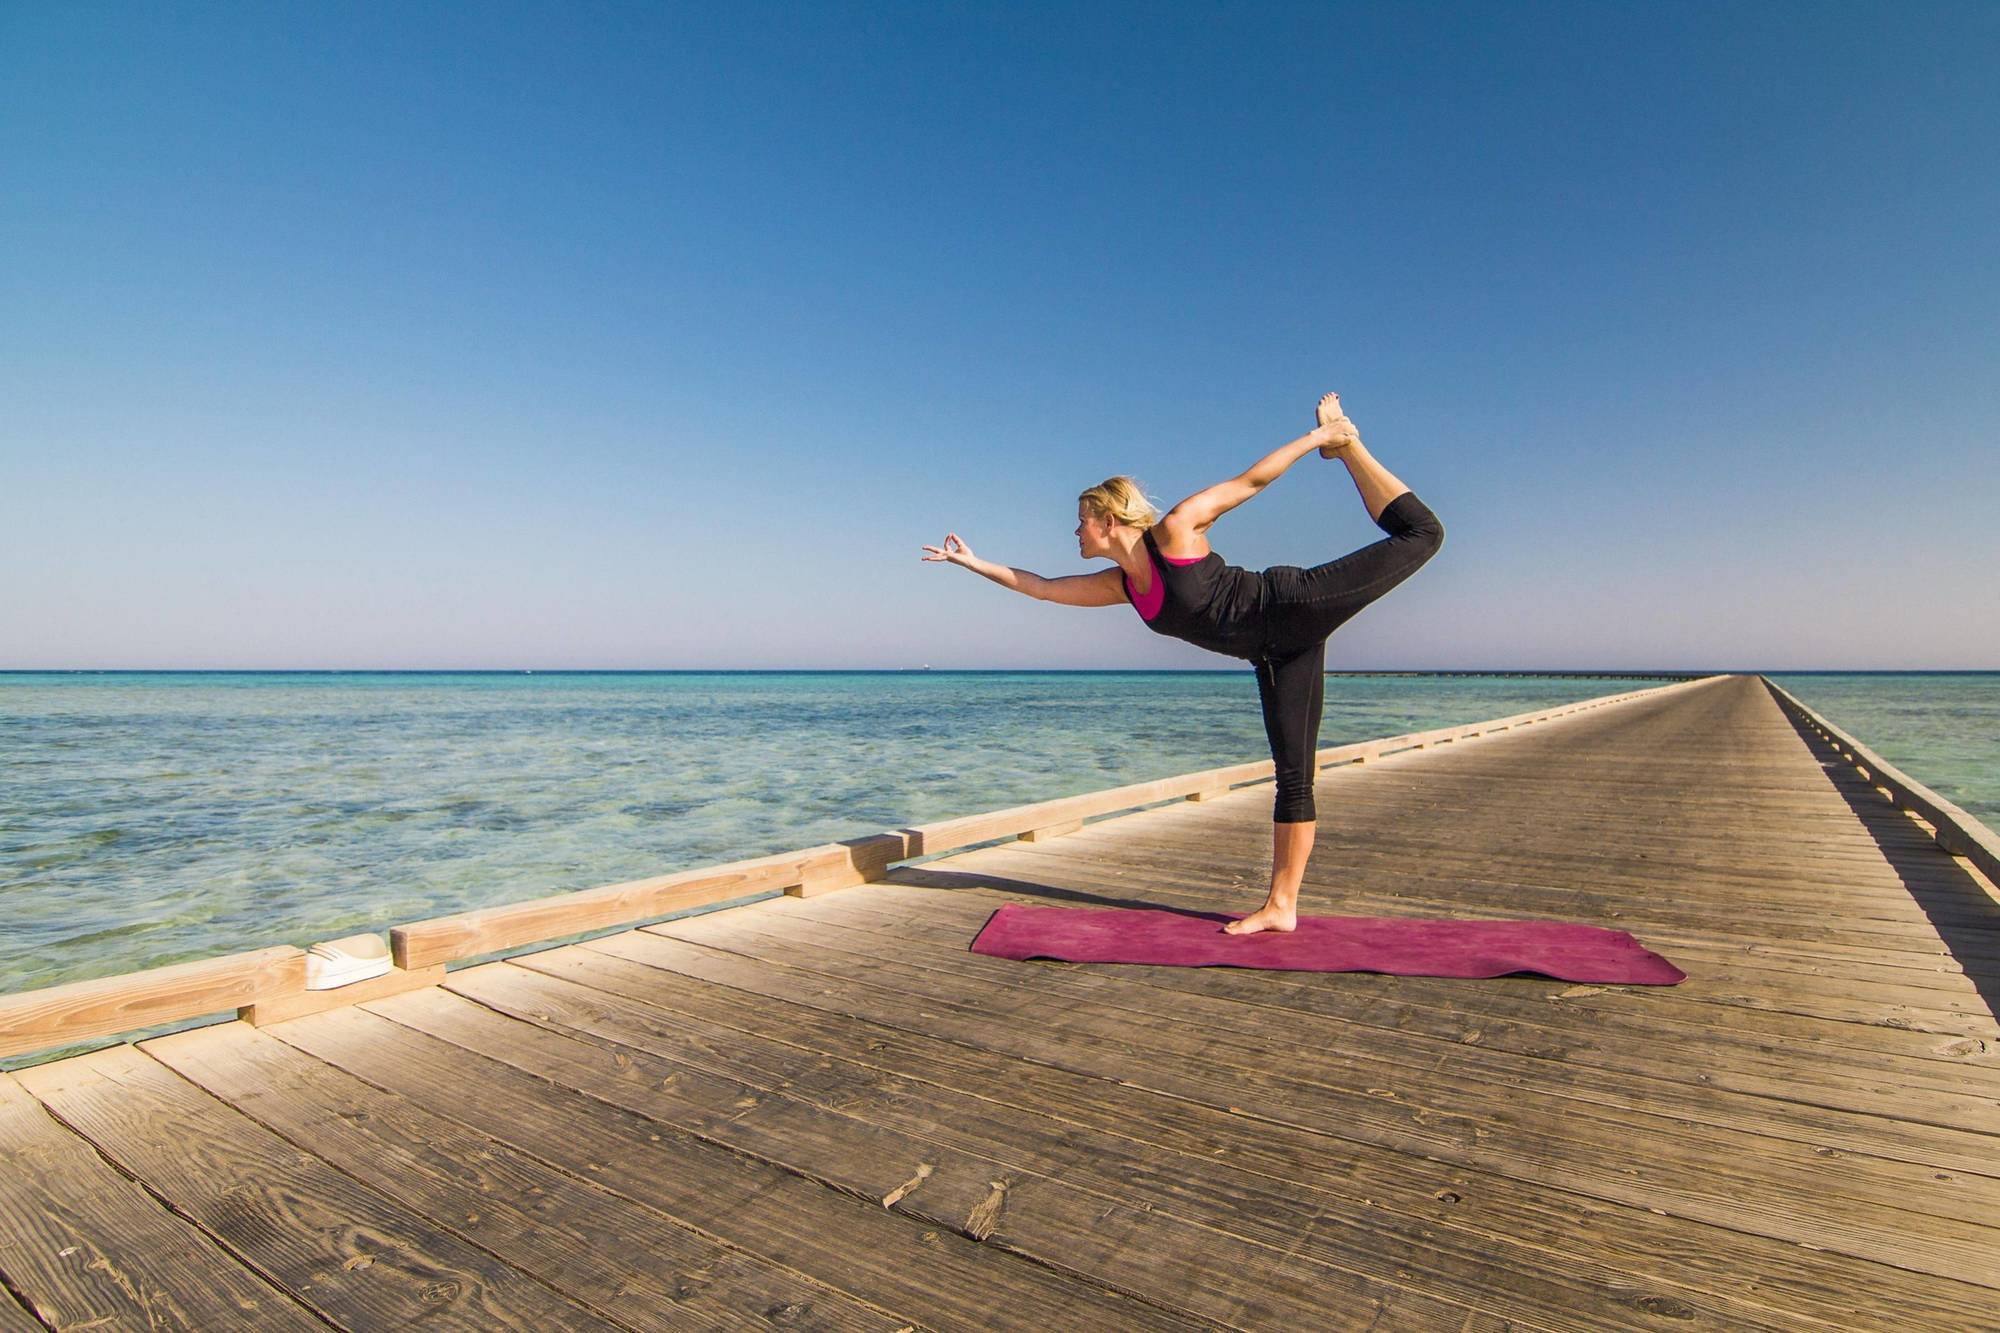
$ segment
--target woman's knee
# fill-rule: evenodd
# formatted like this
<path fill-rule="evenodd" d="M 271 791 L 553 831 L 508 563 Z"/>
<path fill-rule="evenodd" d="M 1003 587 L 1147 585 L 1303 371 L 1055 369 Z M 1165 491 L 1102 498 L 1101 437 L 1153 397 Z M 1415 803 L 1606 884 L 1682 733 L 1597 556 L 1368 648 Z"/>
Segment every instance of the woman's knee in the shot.
<path fill-rule="evenodd" d="M 1393 540 L 1413 557 L 1411 565 L 1412 570 L 1426 562 L 1440 550 L 1444 541 L 1444 525 L 1432 512 L 1425 508 L 1420 513 L 1413 516 L 1409 526 L 1396 534 Z"/>
<path fill-rule="evenodd" d="M 1433 511 L 1419 499 L 1414 491 L 1406 491 L 1385 508 L 1378 521 L 1392 537 L 1418 544 L 1433 552 L 1443 544 L 1444 527 Z"/>
<path fill-rule="evenodd" d="M 1434 549 L 1442 546 L 1445 533 L 1444 525 L 1435 513 L 1425 506 L 1418 520 L 1418 530 Z"/>
<path fill-rule="evenodd" d="M 1295 823 L 1312 822 L 1316 820 L 1316 808 L 1312 783 L 1308 781 L 1293 783 L 1280 781 L 1274 803 L 1274 823 Z"/>

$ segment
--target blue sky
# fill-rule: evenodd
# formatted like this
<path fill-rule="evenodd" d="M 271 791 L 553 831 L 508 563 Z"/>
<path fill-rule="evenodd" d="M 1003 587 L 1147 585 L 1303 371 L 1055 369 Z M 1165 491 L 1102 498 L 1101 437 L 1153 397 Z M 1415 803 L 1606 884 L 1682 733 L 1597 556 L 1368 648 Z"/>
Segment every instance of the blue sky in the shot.
<path fill-rule="evenodd" d="M 0 667 L 1225 667 L 1231 662 L 1149 633 L 1129 608 L 1061 609 L 916 557 L 951 529 L 985 558 L 1053 575 L 1085 569 L 1071 537 L 1077 491 L 1123 471 L 1168 505 L 1306 429 L 1318 393 L 1338 387 L 1373 450 L 1445 519 L 1448 544 L 1426 570 L 1335 636 L 1333 668 L 2000 668 L 2000 242 L 2000 5 L 1018 5 L 58 5 L 3 2 L 0 35 Z M 1211 533 L 1233 564 L 1314 564 L 1377 538 L 1338 465 L 1310 458 Z"/>

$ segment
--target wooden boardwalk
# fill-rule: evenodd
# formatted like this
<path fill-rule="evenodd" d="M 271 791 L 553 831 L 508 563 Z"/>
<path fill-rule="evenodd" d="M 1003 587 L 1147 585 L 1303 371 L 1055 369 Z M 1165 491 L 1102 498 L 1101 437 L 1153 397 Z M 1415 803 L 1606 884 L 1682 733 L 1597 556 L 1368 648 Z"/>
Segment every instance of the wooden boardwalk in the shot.
<path fill-rule="evenodd" d="M 260 1028 L 232 1022 L 0 1075 L 0 1330 L 93 1327 L 837 1328 L 1960 1329 L 2000 1327 L 2000 913 L 1989 887 L 1784 712 L 1757 677 L 1722 677 L 1517 731 L 1325 771 L 1304 910 L 1342 914 L 1558 917 L 1627 929 L 1691 974 L 1669 988 L 1002 962 L 965 952 L 980 923 L 1001 902 L 1254 907 L 1270 852 L 1268 784 L 895 869 L 880 881 L 810 898 L 780 898 L 455 972 L 444 985 Z"/>

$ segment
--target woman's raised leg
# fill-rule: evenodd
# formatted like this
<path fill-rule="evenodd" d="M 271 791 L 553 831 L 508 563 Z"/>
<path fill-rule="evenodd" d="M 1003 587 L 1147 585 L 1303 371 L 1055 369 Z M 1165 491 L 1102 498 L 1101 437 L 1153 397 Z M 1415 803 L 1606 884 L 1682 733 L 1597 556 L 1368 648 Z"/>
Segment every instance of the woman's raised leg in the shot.
<path fill-rule="evenodd" d="M 1276 645 L 1308 644 L 1326 639 L 1362 610 L 1408 579 L 1443 546 L 1444 526 L 1415 493 L 1406 489 L 1375 517 L 1386 538 L 1310 569 L 1282 566 L 1263 571 L 1268 595 L 1264 615 L 1267 642 Z"/>
<path fill-rule="evenodd" d="M 1411 490 L 1376 460 L 1358 440 L 1340 451 L 1339 456 L 1347 467 L 1371 520 L 1378 521 L 1390 503 Z"/>
<path fill-rule="evenodd" d="M 1329 393 L 1321 399 L 1317 409 L 1322 429 L 1345 428 L 1335 441 L 1321 447 L 1322 456 L 1340 458 L 1347 467 L 1371 520 L 1376 522 L 1390 503 L 1410 489 L 1384 467 L 1368 452 L 1351 420 L 1346 418 L 1337 394 Z"/>

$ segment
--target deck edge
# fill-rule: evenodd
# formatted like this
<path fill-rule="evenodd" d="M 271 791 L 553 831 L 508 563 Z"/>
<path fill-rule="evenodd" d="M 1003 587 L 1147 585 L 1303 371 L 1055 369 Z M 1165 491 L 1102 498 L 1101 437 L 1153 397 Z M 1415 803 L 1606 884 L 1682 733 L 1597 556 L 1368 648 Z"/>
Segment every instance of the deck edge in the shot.
<path fill-rule="evenodd" d="M 1932 827 L 1932 836 L 1942 850 L 1968 860 L 1994 885 L 2000 885 L 2000 838 L 1979 819 L 1895 767 L 1857 739 L 1828 720 L 1765 675 L 1759 678 L 1781 706 L 1832 746 L 1870 785 L 1883 792 L 1896 807 L 1917 815 Z"/>

